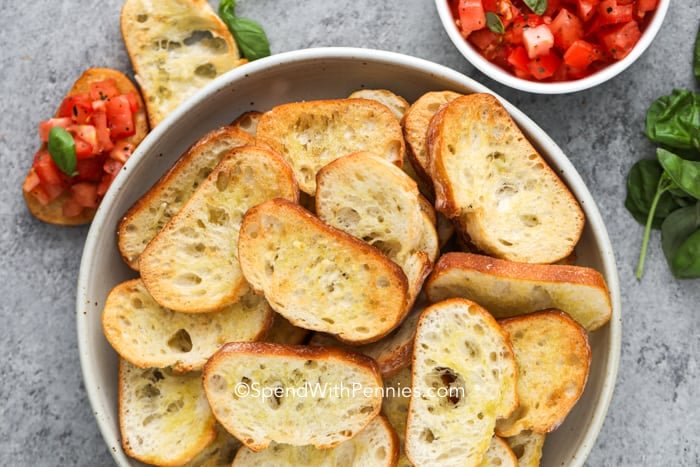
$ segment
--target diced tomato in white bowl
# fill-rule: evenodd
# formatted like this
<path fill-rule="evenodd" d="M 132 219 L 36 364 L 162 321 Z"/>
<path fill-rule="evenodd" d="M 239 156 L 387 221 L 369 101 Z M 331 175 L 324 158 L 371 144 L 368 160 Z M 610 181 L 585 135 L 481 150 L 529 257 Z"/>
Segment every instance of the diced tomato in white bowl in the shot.
<path fill-rule="evenodd" d="M 439 15 L 450 38 L 461 53 L 479 70 L 495 80 L 514 88 L 531 92 L 553 94 L 579 91 L 599 84 L 621 73 L 644 52 L 658 32 L 671 0 L 436 0 Z"/>

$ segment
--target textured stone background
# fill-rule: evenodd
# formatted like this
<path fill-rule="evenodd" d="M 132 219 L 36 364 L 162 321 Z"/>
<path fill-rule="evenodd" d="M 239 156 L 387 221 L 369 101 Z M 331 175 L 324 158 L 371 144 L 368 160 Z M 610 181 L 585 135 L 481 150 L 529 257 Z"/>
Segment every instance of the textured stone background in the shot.
<path fill-rule="evenodd" d="M 316 46 L 355 46 L 391 50 L 432 60 L 472 76 L 521 108 L 552 136 L 580 172 L 598 204 L 616 252 L 622 291 L 623 317 L 622 359 L 614 398 L 603 429 L 589 458 L 589 465 L 700 465 L 700 413 L 696 398 L 700 375 L 700 281 L 674 281 L 666 267 L 657 233 L 653 234 L 644 281 L 638 282 L 633 276 L 642 230 L 623 208 L 625 174 L 639 157 L 651 157 L 653 148 L 642 135 L 644 114 L 651 101 L 675 88 L 695 88 L 690 65 L 693 39 L 700 20 L 700 5 L 697 0 L 673 0 L 666 21 L 651 48 L 621 76 L 592 90 L 561 96 L 531 95 L 502 87 L 486 78 L 463 60 L 442 29 L 432 0 L 375 1 L 369 0 L 338 1 L 240 0 L 237 13 L 261 21 L 270 37 L 273 53 Z M 35 1 L 0 0 L 0 88 L 3 113 L 0 129 L 0 166 L 6 183 L 0 186 L 0 327 L 0 465 L 111 465 L 112 459 L 100 435 L 84 391 L 78 358 L 74 313 L 77 274 L 87 228 L 59 228 L 40 223 L 27 214 L 19 187 L 36 148 L 36 124 L 53 112 L 74 79 L 88 66 L 108 66 L 130 72 L 130 65 L 121 40 L 118 20 L 121 1 L 105 0 L 97 4 L 85 0 Z"/>

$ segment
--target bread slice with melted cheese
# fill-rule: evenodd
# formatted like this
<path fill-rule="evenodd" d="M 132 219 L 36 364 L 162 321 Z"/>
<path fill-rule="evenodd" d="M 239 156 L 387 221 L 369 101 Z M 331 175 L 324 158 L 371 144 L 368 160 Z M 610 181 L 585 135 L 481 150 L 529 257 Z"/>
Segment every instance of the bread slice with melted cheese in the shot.
<path fill-rule="evenodd" d="M 192 372 L 176 375 L 169 369 L 148 368 L 141 369 L 120 358 L 118 379 L 119 389 L 118 403 L 119 409 L 119 421 L 123 448 L 128 455 L 138 460 L 149 464 L 169 466 L 181 465 L 191 460 L 213 442 L 216 437 L 216 422 L 203 392 L 201 372 Z"/>
<path fill-rule="evenodd" d="M 230 31 L 206 0 L 126 0 L 123 5 L 120 20 L 122 37 L 146 103 L 149 122 L 152 128 L 156 126 L 169 114 L 198 90 L 218 76 L 246 62 L 240 55 L 237 45 Z"/>
<path fill-rule="evenodd" d="M 434 304 L 423 311 L 418 324 L 414 345 L 412 372 L 412 394 L 409 406 L 406 433 L 406 455 L 415 465 L 423 465 L 438 461 L 442 465 L 479 465 L 490 444 L 498 418 L 506 417 L 517 407 L 515 358 L 507 335 L 487 311 L 475 303 L 464 299 L 451 299 Z"/>
<path fill-rule="evenodd" d="M 516 435 L 525 429 L 540 433 L 547 433 L 553 431 L 560 425 L 581 396 L 587 382 L 591 356 L 591 352 L 585 330 L 566 314 L 558 310 L 546 310 L 499 321 L 501 326 L 508 335 L 513 347 L 518 370 L 517 391 L 520 405 L 508 418 L 498 421 L 496 428 L 498 434 L 505 437 Z"/>
<path fill-rule="evenodd" d="M 195 142 L 176 162 L 125 214 L 118 227 L 118 247 L 123 259 L 133 269 L 138 270 L 138 259 L 144 248 L 191 196 L 222 158 L 233 148 L 253 144 L 255 140 L 246 133 L 231 126 L 223 126 L 208 133 Z"/>
<path fill-rule="evenodd" d="M 318 449 L 312 446 L 294 446 L 286 444 L 273 444 L 263 451 L 256 452 L 244 447 L 239 450 L 231 467 L 256 467 L 261 466 L 290 467 L 300 466 L 329 467 L 352 466 L 395 467 L 398 453 L 398 442 L 396 434 L 385 418 L 379 415 L 370 422 L 357 436 L 330 449 Z"/>
<path fill-rule="evenodd" d="M 364 151 L 371 152 L 401 167 L 404 159 L 405 146 L 398 120 L 386 106 L 373 100 L 363 99 L 336 99 L 299 102 L 280 105 L 263 114 L 258 122 L 256 134 L 256 144 L 267 146 L 280 153 L 288 162 L 293 169 L 302 191 L 313 196 L 316 190 L 316 174 L 325 165 L 338 158 L 355 152 Z"/>
<path fill-rule="evenodd" d="M 531 263 L 554 263 L 571 254 L 581 235 L 584 224 L 584 214 L 575 197 L 521 131 L 498 99 L 491 94 L 477 93 L 459 97 L 442 106 L 430 121 L 427 138 L 431 176 L 434 183 L 436 198 L 436 208 L 449 218 L 457 220 L 456 227 L 464 231 L 479 250 L 498 258 Z"/>
<path fill-rule="evenodd" d="M 263 293 L 273 309 L 282 315 L 295 326 L 332 334 L 345 342 L 360 344 L 377 341 L 392 330 L 405 317 L 408 290 L 407 279 L 401 268 L 378 250 L 359 239 L 326 224 L 301 207 L 282 199 L 276 199 L 255 206 L 248 211 L 241 226 L 238 249 L 241 268 L 246 280 L 255 290 Z"/>
<path fill-rule="evenodd" d="M 208 358 L 226 342 L 239 341 L 255 341 L 264 336 L 272 321 L 272 311 L 264 298 L 249 292 L 236 302 L 214 312 L 193 314 L 176 312 L 160 306 L 150 295 L 140 279 L 133 279 L 117 285 L 109 292 L 102 315 L 103 332 L 108 341 L 121 357 L 142 368 L 155 367 L 171 367 L 177 372 L 200 370 Z"/>
<path fill-rule="evenodd" d="M 252 451 L 261 451 L 274 442 L 299 446 L 310 445 L 320 449 L 332 448 L 358 435 L 378 414 L 381 408 L 382 380 L 375 362 L 363 355 L 338 349 L 307 346 L 293 346 L 259 342 L 255 343 L 227 343 L 204 365 L 203 384 L 207 399 L 217 420 Z"/>
<path fill-rule="evenodd" d="M 547 308 L 556 308 L 564 311 L 589 331 L 598 329 L 610 320 L 612 310 L 608 288 L 604 278 L 598 271 L 587 267 L 571 265 L 545 265 L 513 262 L 471 253 L 451 252 L 440 257 L 426 283 L 425 290 L 429 301 L 434 302 L 453 297 L 462 297 L 475 301 L 483 306 L 497 318 L 506 318 Z"/>
<path fill-rule="evenodd" d="M 270 199 L 280 197 L 296 202 L 298 198 L 298 189 L 290 168 L 280 156 L 266 148 L 243 146 L 232 150 L 226 155 L 182 208 L 171 219 L 146 247 L 139 259 L 141 277 L 151 296 L 164 307 L 177 311 L 195 313 L 213 311 L 235 302 L 247 292 L 248 287 L 239 265 L 238 234 L 243 216 L 251 207 Z"/>

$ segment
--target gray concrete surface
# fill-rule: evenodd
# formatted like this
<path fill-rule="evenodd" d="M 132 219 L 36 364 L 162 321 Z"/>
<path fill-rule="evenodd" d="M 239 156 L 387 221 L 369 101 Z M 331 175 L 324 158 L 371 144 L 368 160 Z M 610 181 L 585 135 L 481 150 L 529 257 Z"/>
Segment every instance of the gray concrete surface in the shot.
<path fill-rule="evenodd" d="M 676 281 L 669 273 L 660 248 L 658 233 L 653 234 L 644 281 L 633 278 L 642 230 L 623 208 L 626 172 L 638 158 L 652 156 L 652 147 L 642 135 L 644 114 L 651 101 L 676 87 L 695 89 L 690 62 L 694 36 L 700 21 L 700 5 L 697 0 L 674 0 L 658 38 L 639 61 L 617 78 L 592 90 L 561 96 L 531 95 L 502 87 L 486 78 L 464 61 L 443 32 L 432 0 L 376 1 L 367 0 L 339 1 L 240 0 L 237 13 L 260 20 L 269 35 L 273 52 L 320 46 L 356 46 L 390 50 L 429 59 L 472 76 L 520 107 L 552 136 L 582 174 L 601 210 L 616 252 L 622 290 L 623 316 L 622 358 L 614 398 L 603 429 L 587 463 L 592 466 L 643 466 L 700 465 L 700 413 L 697 398 L 700 381 L 700 280 Z M 0 190 L 0 466 L 111 465 L 113 461 L 100 435 L 84 391 L 78 357 L 74 313 L 77 274 L 87 228 L 60 228 L 40 223 L 28 215 L 19 188 L 37 145 L 36 124 L 51 114 L 73 80 L 88 66 L 109 66 L 131 72 L 119 31 L 120 1 L 50 0 L 0 0 L 0 88 L 3 113 L 0 129 L 0 165 L 4 181 Z"/>

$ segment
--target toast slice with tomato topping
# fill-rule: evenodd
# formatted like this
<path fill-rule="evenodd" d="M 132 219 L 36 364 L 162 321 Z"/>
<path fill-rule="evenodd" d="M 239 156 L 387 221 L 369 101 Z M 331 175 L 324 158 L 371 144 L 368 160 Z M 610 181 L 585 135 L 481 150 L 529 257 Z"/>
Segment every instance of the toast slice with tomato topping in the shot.
<path fill-rule="evenodd" d="M 191 95 L 220 75 L 246 62 L 240 56 L 238 47 L 228 28 L 206 0 L 162 0 L 158 1 L 126 0 L 122 8 L 120 20 L 122 37 L 146 103 L 149 123 L 154 127 Z"/>
<path fill-rule="evenodd" d="M 97 190 L 86 190 L 85 196 L 89 196 L 90 200 L 82 200 L 82 204 L 89 204 L 93 207 L 78 206 L 79 209 L 68 209 L 63 206 L 75 206 L 74 199 L 84 193 L 76 193 L 70 188 L 77 179 L 62 173 L 48 153 L 47 144 L 43 143 L 38 151 L 33 165 L 26 176 L 23 186 L 23 195 L 29 211 L 37 218 L 45 222 L 58 225 L 79 225 L 89 223 L 95 215 L 96 207 L 103 195 Z M 133 134 L 122 139 L 130 146 L 130 151 L 137 146 L 149 131 L 144 105 L 138 90 L 131 80 L 123 73 L 117 70 L 105 68 L 89 68 L 77 79 L 56 112 L 54 120 L 65 119 L 65 125 L 94 124 L 90 119 L 95 114 L 79 116 L 87 121 L 78 120 L 79 106 L 70 104 L 68 98 L 83 95 L 87 96 L 85 101 L 92 109 L 91 89 L 94 84 L 111 80 L 122 95 L 130 95 L 139 109 L 132 113 L 134 126 Z M 91 172 L 90 178 L 95 180 L 96 188 L 107 187 L 116 174 L 100 173 L 105 162 L 111 159 L 102 153 L 94 159 L 100 158 L 101 163 L 95 167 L 89 166 L 87 162 L 81 162 L 76 169 L 82 182 L 87 176 L 87 170 Z M 97 103 L 107 101 L 98 96 Z M 98 179 L 101 174 L 105 182 Z M 98 182 L 106 185 L 97 185 Z"/>
<path fill-rule="evenodd" d="M 146 246 L 192 195 L 222 158 L 233 148 L 253 144 L 254 138 L 243 131 L 231 126 L 223 126 L 208 133 L 195 142 L 175 163 L 125 214 L 118 227 L 118 247 L 123 259 L 132 269 L 139 270 L 138 259 Z"/>

